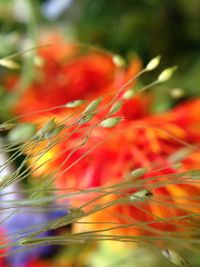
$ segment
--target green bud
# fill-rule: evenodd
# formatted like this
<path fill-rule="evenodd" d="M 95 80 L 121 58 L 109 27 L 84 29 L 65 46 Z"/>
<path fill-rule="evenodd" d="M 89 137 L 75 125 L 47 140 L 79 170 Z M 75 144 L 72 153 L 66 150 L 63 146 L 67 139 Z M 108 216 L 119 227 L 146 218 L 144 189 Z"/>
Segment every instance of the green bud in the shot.
<path fill-rule="evenodd" d="M 90 113 L 96 110 L 100 103 L 102 99 L 103 98 L 99 98 L 95 100 L 94 100 L 88 105 L 84 111 L 84 113 Z"/>
<path fill-rule="evenodd" d="M 123 57 L 119 55 L 114 55 L 113 57 L 113 61 L 116 66 L 120 67 L 124 67 L 126 64 L 126 63 Z"/>
<path fill-rule="evenodd" d="M 33 58 L 34 65 L 37 67 L 43 67 L 44 63 L 44 59 L 41 57 L 37 55 Z"/>
<path fill-rule="evenodd" d="M 184 149 L 181 149 L 175 152 L 168 157 L 168 160 L 172 163 L 177 163 L 185 159 L 185 158 L 191 154 L 192 150 L 187 148 L 182 148 Z"/>
<path fill-rule="evenodd" d="M 58 135 L 64 128 L 65 127 L 62 123 L 62 125 L 59 125 L 57 126 L 53 129 L 47 133 L 45 134 L 45 138 L 51 138 Z"/>
<path fill-rule="evenodd" d="M 150 60 L 150 61 L 147 65 L 145 69 L 148 71 L 154 70 L 158 66 L 160 62 L 161 56 L 158 56 L 154 58 Z"/>
<path fill-rule="evenodd" d="M 81 125 L 86 123 L 90 121 L 94 116 L 96 114 L 92 113 L 89 113 L 85 114 L 76 122 Z"/>
<path fill-rule="evenodd" d="M 68 102 L 69 103 L 65 104 L 65 107 L 70 108 L 75 108 L 83 104 L 84 103 L 86 102 L 83 100 L 74 100 L 76 101 Z"/>
<path fill-rule="evenodd" d="M 41 138 L 45 138 L 45 135 L 47 135 L 55 129 L 56 125 L 55 118 L 53 118 L 49 120 L 36 134 L 37 137 Z"/>
<path fill-rule="evenodd" d="M 174 99 L 178 99 L 184 96 L 184 90 L 181 88 L 173 88 L 170 93 L 171 95 Z"/>
<path fill-rule="evenodd" d="M 0 59 L 0 65 L 7 68 L 12 69 L 19 69 L 20 67 L 20 65 L 12 60 L 8 59 L 4 58 L 6 59 Z"/>
<path fill-rule="evenodd" d="M 159 83 L 160 82 L 164 82 L 170 79 L 176 70 L 177 68 L 177 66 L 173 66 L 175 67 L 171 67 L 166 69 L 162 71 L 158 78 Z"/>
<path fill-rule="evenodd" d="M 11 142 L 15 143 L 19 143 L 27 141 L 29 138 L 33 137 L 36 131 L 36 126 L 34 124 L 28 123 L 23 123 L 18 125 L 11 130 L 10 131 L 8 135 L 8 140 Z"/>
<path fill-rule="evenodd" d="M 134 170 L 130 173 L 131 177 L 135 177 L 134 178 L 143 176 L 147 171 L 147 169 L 145 168 L 139 168 Z"/>
<path fill-rule="evenodd" d="M 152 192 L 151 192 L 148 190 L 144 189 L 144 190 L 137 191 L 137 192 L 130 196 L 130 201 L 133 202 L 140 201 L 144 201 L 148 199 L 153 195 Z"/>
<path fill-rule="evenodd" d="M 64 124 L 58 125 L 56 123 L 55 118 L 54 118 L 50 120 L 36 133 L 35 138 L 38 139 L 38 138 L 43 140 L 44 139 L 52 138 L 53 137 L 59 134 L 64 128 L 65 127 Z"/>
<path fill-rule="evenodd" d="M 175 251 L 167 249 L 165 249 L 161 250 L 161 251 L 164 256 L 165 257 L 174 264 L 180 266 L 189 266 L 188 260 L 187 262 L 180 254 Z"/>
<path fill-rule="evenodd" d="M 122 101 L 119 101 L 114 104 L 113 105 L 110 110 L 109 112 L 110 114 L 114 114 L 118 112 L 121 108 L 123 103 Z"/>
<path fill-rule="evenodd" d="M 126 91 L 125 91 L 123 95 L 122 96 L 123 99 L 128 100 L 134 97 L 135 93 L 134 90 L 130 89 Z"/>
<path fill-rule="evenodd" d="M 114 117 L 112 118 L 108 118 L 102 121 L 99 125 L 100 127 L 107 128 L 111 128 L 115 126 L 120 122 L 122 118 L 120 117 Z"/>

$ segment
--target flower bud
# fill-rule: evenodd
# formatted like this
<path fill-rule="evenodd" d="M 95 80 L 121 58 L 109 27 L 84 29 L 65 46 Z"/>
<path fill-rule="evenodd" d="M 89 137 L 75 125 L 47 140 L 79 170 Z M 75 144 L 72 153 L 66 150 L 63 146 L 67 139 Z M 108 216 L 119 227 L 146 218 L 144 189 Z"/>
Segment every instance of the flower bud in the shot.
<path fill-rule="evenodd" d="M 88 105 L 84 111 L 84 113 L 90 113 L 96 110 L 100 103 L 102 99 L 103 98 L 99 98 L 95 100 L 94 100 Z"/>
<path fill-rule="evenodd" d="M 182 161 L 192 153 L 192 150 L 188 148 L 183 148 L 181 149 L 180 149 L 173 153 L 168 157 L 169 162 L 173 163 L 177 163 Z"/>
<path fill-rule="evenodd" d="M 177 66 L 173 66 L 175 67 L 168 68 L 162 71 L 158 78 L 159 83 L 160 82 L 164 82 L 170 79 L 176 70 L 177 68 Z"/>
<path fill-rule="evenodd" d="M 55 118 L 52 119 L 50 119 L 36 134 L 36 136 L 40 138 L 44 138 L 46 134 L 49 134 L 56 126 Z"/>
<path fill-rule="evenodd" d="M 70 108 L 75 108 L 81 105 L 86 101 L 83 100 L 74 100 L 76 101 L 68 102 L 69 103 L 65 104 L 65 107 Z"/>
<path fill-rule="evenodd" d="M 173 89 L 172 89 L 170 93 L 171 95 L 174 99 L 178 99 L 182 97 L 183 97 L 184 93 L 184 90 L 180 88 L 175 88 Z"/>
<path fill-rule="evenodd" d="M 63 130 L 65 126 L 62 124 L 55 127 L 55 128 L 45 134 L 45 138 L 51 138 L 56 136 Z"/>
<path fill-rule="evenodd" d="M 12 60 L 8 59 L 4 58 L 6 59 L 0 59 L 0 65 L 7 68 L 12 69 L 19 69 L 20 67 L 20 65 Z"/>
<path fill-rule="evenodd" d="M 164 249 L 161 251 L 164 256 L 170 261 L 174 264 L 180 266 L 189 266 L 189 263 L 184 259 L 183 258 L 180 254 L 175 251 L 167 249 Z"/>
<path fill-rule="evenodd" d="M 130 173 L 131 177 L 135 177 L 134 178 L 143 176 L 147 171 L 147 169 L 145 168 L 139 168 L 134 170 Z"/>
<path fill-rule="evenodd" d="M 137 192 L 130 196 L 130 201 L 133 202 L 140 201 L 144 201 L 150 198 L 153 194 L 153 193 L 146 189 L 138 191 Z"/>
<path fill-rule="evenodd" d="M 27 141 L 29 138 L 33 137 L 36 131 L 36 126 L 34 124 L 28 123 L 23 123 L 18 125 L 11 130 L 10 131 L 8 135 L 8 140 L 11 142 L 15 143 L 19 143 Z"/>
<path fill-rule="evenodd" d="M 122 118 L 120 117 L 114 117 L 112 118 L 108 118 L 102 121 L 99 125 L 100 127 L 107 128 L 111 128 L 115 126 L 120 122 Z"/>
<path fill-rule="evenodd" d="M 121 109 L 123 102 L 121 101 L 117 101 L 119 102 L 114 103 L 110 109 L 109 113 L 111 114 L 115 114 L 116 113 Z"/>
<path fill-rule="evenodd" d="M 148 71 L 154 70 L 158 66 L 160 62 L 161 56 L 158 56 L 154 58 L 150 60 L 150 61 L 147 65 L 145 69 Z"/>
<path fill-rule="evenodd" d="M 90 121 L 94 116 L 96 114 L 92 113 L 89 113 L 85 114 L 76 122 L 81 125 L 86 123 Z"/>
<path fill-rule="evenodd" d="M 114 55 L 113 57 L 113 61 L 116 66 L 120 67 L 124 67 L 126 64 L 126 63 L 123 57 L 119 55 Z"/>
<path fill-rule="evenodd" d="M 135 93 L 133 89 L 128 89 L 130 90 L 125 91 L 123 95 L 122 96 L 123 99 L 128 100 L 134 97 Z"/>

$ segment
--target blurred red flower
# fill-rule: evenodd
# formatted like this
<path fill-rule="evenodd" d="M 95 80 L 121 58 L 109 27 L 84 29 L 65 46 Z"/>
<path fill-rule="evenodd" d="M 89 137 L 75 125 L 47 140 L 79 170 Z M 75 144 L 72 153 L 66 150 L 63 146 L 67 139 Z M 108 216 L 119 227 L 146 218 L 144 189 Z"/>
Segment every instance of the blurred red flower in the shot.
<path fill-rule="evenodd" d="M 14 113 L 19 115 L 63 105 L 67 103 L 78 99 L 89 100 L 106 94 L 108 96 L 118 89 L 126 81 L 132 76 L 138 73 L 141 68 L 141 62 L 136 56 L 135 58 L 130 66 L 126 71 L 124 67 L 114 64 L 113 55 L 93 48 L 82 47 L 76 44 L 70 43 L 65 43 L 61 37 L 57 36 L 46 37 L 41 42 L 41 44 L 32 55 L 33 64 L 36 64 L 34 71 L 34 77 L 29 87 L 24 90 L 20 94 L 20 96 L 13 108 Z M 5 82 L 8 88 L 13 94 L 13 90 L 16 90 L 21 77 L 17 75 L 17 76 L 8 77 Z M 50 112 L 57 113 L 58 109 Z M 45 41 L 50 45 L 44 45 Z M 22 120 L 26 120 L 25 116 Z M 30 121 L 30 115 L 28 119 Z"/>
<path fill-rule="evenodd" d="M 6 239 L 5 231 L 3 231 L 2 227 L 0 230 L 0 246 L 1 246 L 5 245 L 7 240 Z M 0 266 L 6 266 L 5 257 L 3 254 L 6 252 L 6 249 L 0 249 Z"/>

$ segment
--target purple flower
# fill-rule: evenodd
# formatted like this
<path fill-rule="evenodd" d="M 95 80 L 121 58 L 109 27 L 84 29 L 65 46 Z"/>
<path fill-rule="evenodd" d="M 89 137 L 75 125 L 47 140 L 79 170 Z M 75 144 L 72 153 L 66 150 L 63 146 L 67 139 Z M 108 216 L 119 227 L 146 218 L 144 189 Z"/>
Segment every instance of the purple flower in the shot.
<path fill-rule="evenodd" d="M 20 208 L 14 212 L 8 219 L 7 218 L 3 224 L 6 231 L 11 242 L 17 241 L 22 238 L 26 238 L 36 231 L 38 231 L 42 229 L 49 223 L 53 220 L 60 218 L 68 214 L 66 209 L 59 209 L 46 212 L 37 212 L 37 209 L 29 207 L 31 208 Z M 58 246 L 49 245 L 39 246 L 31 248 L 24 248 L 21 246 L 16 245 L 16 246 L 11 247 L 11 254 L 7 258 L 7 262 L 13 267 L 26 267 L 27 263 L 32 260 L 39 258 L 47 257 L 52 255 L 57 252 Z M 50 231 L 45 231 L 37 237 L 43 237 L 52 236 L 56 234 L 55 229 Z M 57 208 L 53 205 L 53 209 Z"/>

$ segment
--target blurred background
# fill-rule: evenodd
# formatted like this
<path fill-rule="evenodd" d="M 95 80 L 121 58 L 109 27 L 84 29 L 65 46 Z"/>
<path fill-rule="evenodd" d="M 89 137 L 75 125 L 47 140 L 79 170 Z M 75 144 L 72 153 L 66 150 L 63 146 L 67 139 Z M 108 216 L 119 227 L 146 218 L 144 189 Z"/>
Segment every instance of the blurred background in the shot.
<path fill-rule="evenodd" d="M 167 84 L 172 88 L 181 88 L 182 93 L 178 100 L 173 98 L 170 94 L 168 89 L 157 90 L 156 95 L 156 99 L 155 111 L 163 111 L 178 101 L 196 96 L 200 94 L 200 90 L 199 86 L 200 80 L 200 57 L 199 53 L 200 47 L 200 34 L 199 30 L 200 22 L 200 2 L 196 0 L 187 1 L 183 0 L 172 1 L 166 0 L 126 0 L 110 1 L 102 0 L 98 1 L 86 0 L 27 0 L 0 0 L 0 25 L 1 29 L 0 36 L 0 56 L 8 55 L 19 48 L 20 44 L 19 40 L 26 38 L 30 44 L 34 46 L 41 31 L 51 30 L 55 32 L 60 30 L 67 38 L 67 40 L 74 40 L 96 46 L 101 47 L 127 57 L 131 54 L 137 53 L 145 65 L 150 59 L 157 55 L 162 55 L 162 59 L 161 68 L 173 65 L 178 65 L 178 71 L 172 83 Z M 148 75 L 146 79 L 148 82 Z"/>
<path fill-rule="evenodd" d="M 179 102 L 196 97 L 200 95 L 200 0 L 194 0 L 112 0 L 108 1 L 104 0 L 0 0 L 0 59 L 21 50 L 23 46 L 34 47 L 41 35 L 47 32 L 60 32 L 65 36 L 66 40 L 89 44 L 89 45 L 102 48 L 121 55 L 128 59 L 130 55 L 137 54 L 144 65 L 152 58 L 158 55 L 162 55 L 161 69 L 174 65 L 178 65 L 178 70 L 172 80 L 165 85 L 156 86 L 155 93 L 153 111 L 158 112 L 167 110 Z M 145 248 L 127 252 L 117 246 L 113 251 L 108 245 L 99 245 L 98 248 L 91 244 L 85 245 L 72 245 L 55 257 L 60 257 L 60 263 L 54 266 L 75 266 L 108 267 L 151 266 L 155 267 L 164 266 L 173 266 L 173 264 L 166 262 L 153 247 L 150 253 L 145 254 Z M 6 91 L 0 83 L 0 116 L 1 122 L 10 116 L 8 104 L 11 100 L 8 96 Z M 181 94 L 176 98 L 170 91 L 175 88 L 180 88 Z M 152 73 L 140 82 L 149 82 L 156 74 Z M 42 267 L 50 266 L 48 260 L 34 265 Z M 0 77 L 4 74 L 4 70 L 0 69 Z M 198 256 L 193 262 L 198 265 Z"/>

